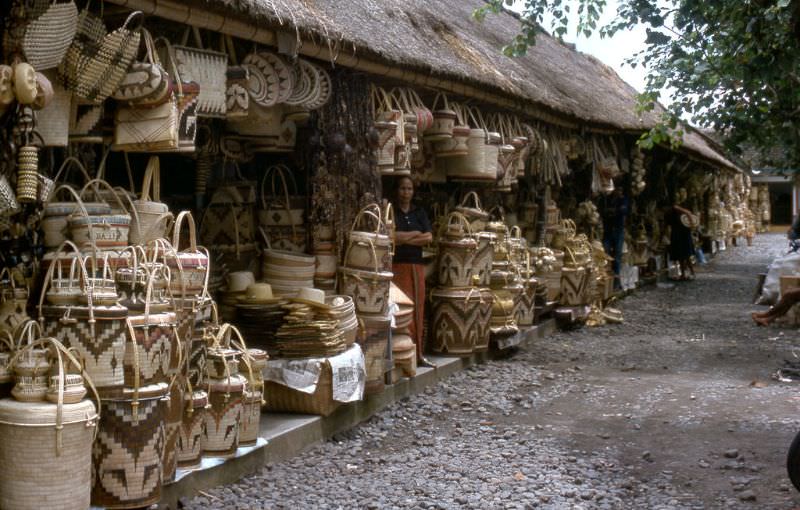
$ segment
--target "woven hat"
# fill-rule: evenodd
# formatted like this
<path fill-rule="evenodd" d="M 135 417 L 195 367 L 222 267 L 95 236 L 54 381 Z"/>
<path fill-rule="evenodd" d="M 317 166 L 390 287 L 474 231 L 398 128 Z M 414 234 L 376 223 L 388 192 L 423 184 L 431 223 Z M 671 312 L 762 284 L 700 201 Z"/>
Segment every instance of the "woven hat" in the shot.
<path fill-rule="evenodd" d="M 300 289 L 296 297 L 292 298 L 290 301 L 309 305 L 320 308 L 330 309 L 332 307 L 325 303 L 325 294 L 323 290 L 309 287 L 305 287 Z"/>
<path fill-rule="evenodd" d="M 248 286 L 244 296 L 239 297 L 239 302 L 254 304 L 263 304 L 281 301 L 280 299 L 273 296 L 272 287 L 269 283 L 255 283 Z"/>

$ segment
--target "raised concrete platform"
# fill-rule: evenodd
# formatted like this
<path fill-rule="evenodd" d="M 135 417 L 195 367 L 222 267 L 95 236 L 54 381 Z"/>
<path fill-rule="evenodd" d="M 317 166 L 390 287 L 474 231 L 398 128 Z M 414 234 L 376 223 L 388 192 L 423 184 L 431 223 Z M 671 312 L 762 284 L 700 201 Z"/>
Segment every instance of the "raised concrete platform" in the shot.
<path fill-rule="evenodd" d="M 492 352 L 483 352 L 467 357 L 428 356 L 429 360 L 437 365 L 436 369 L 420 367 L 415 378 L 404 378 L 392 385 L 387 385 L 385 391 L 379 394 L 366 396 L 365 400 L 341 406 L 329 417 L 287 414 L 263 413 L 261 417 L 261 439 L 256 447 L 239 448 L 236 456 L 221 462 L 217 459 L 204 459 L 203 466 L 195 471 L 179 471 L 178 480 L 164 487 L 159 509 L 176 509 L 178 499 L 182 497 L 192 497 L 200 491 L 219 485 L 231 483 L 258 470 L 267 463 L 285 460 L 296 455 L 305 449 L 357 425 L 397 401 L 420 392 L 459 371 L 494 357 Z M 523 347 L 550 334 L 556 329 L 554 319 L 549 319 L 522 332 L 518 347 Z"/>

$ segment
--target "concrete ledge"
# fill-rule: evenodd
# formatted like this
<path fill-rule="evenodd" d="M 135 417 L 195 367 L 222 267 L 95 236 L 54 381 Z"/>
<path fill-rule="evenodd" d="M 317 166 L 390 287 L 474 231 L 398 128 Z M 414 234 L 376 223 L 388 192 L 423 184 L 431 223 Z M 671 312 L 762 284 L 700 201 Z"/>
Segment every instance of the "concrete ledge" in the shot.
<path fill-rule="evenodd" d="M 267 463 L 278 462 L 293 457 L 305 449 L 359 424 L 385 408 L 402 399 L 421 392 L 461 370 L 497 357 L 508 356 L 506 352 L 489 352 L 475 353 L 467 357 L 428 356 L 429 360 L 437 365 L 436 369 L 420 367 L 415 378 L 403 378 L 393 385 L 387 385 L 382 393 L 368 396 L 362 401 L 344 405 L 327 417 L 291 414 L 263 413 L 261 417 L 261 439 L 257 446 L 239 449 L 236 456 L 221 462 L 215 459 L 204 459 L 203 468 L 191 471 L 180 471 L 178 480 L 164 487 L 159 509 L 176 509 L 178 499 L 182 497 L 192 497 L 200 491 L 219 485 L 228 484 L 257 471 Z M 524 331 L 519 347 L 523 347 L 552 333 L 556 328 L 554 319 L 548 319 Z"/>

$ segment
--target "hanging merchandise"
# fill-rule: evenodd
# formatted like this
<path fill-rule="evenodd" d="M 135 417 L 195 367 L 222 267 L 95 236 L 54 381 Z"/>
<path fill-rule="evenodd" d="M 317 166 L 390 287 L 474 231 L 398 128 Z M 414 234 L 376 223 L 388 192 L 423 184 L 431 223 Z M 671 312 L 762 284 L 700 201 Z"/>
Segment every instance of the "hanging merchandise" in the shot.
<path fill-rule="evenodd" d="M 452 138 L 453 134 L 453 129 L 459 119 L 457 113 L 451 108 L 446 95 L 443 93 L 437 93 L 431 108 L 433 117 L 433 122 L 431 127 L 426 130 L 425 135 L 425 139 L 430 142 L 440 142 Z M 440 99 L 442 104 L 439 105 Z"/>
<path fill-rule="evenodd" d="M 174 45 L 174 55 L 178 73 L 184 81 L 197 83 L 200 89 L 197 101 L 197 117 L 209 117 L 224 118 L 226 113 L 226 73 L 228 61 L 227 53 L 207 49 L 203 49 L 202 40 L 198 26 L 187 27 L 181 45 Z M 190 30 L 192 33 L 196 47 L 187 46 Z"/>
<path fill-rule="evenodd" d="M 512 127 L 514 123 L 508 115 L 498 113 L 493 117 L 494 129 L 500 134 L 501 142 L 498 148 L 498 179 L 497 190 L 503 192 L 510 192 L 513 186 L 516 186 L 518 180 L 517 169 L 517 163 L 519 155 L 519 151 L 518 146 L 521 150 L 521 138 L 514 135 Z M 517 141 L 517 146 L 512 144 L 513 141 Z"/>
<path fill-rule="evenodd" d="M 258 213 L 259 221 L 259 226 L 265 230 L 269 236 L 271 246 L 275 249 L 302 253 L 306 252 L 307 238 L 307 232 L 305 224 L 305 215 L 306 197 L 300 194 L 292 172 L 286 165 L 276 165 L 268 167 L 261 182 L 261 209 Z M 268 180 L 271 187 L 266 187 Z"/>
<path fill-rule="evenodd" d="M 371 103 L 373 111 L 373 118 L 375 119 L 374 128 L 377 132 L 377 162 L 379 171 L 383 175 L 394 175 L 397 159 L 397 152 L 402 151 L 405 144 L 405 137 L 403 112 L 396 107 L 390 94 L 382 88 L 371 85 Z"/>
<path fill-rule="evenodd" d="M 161 105 L 170 100 L 170 95 L 172 91 L 171 78 L 162 64 L 155 48 L 155 44 L 149 31 L 143 28 L 141 32 L 145 48 L 145 56 L 144 61 L 137 61 L 133 63 L 117 89 L 111 97 L 115 100 L 133 107 L 155 107 Z"/>
<path fill-rule="evenodd" d="M 436 158 L 446 158 L 458 156 L 466 156 L 469 150 L 468 145 L 468 141 L 470 133 L 470 128 L 466 120 L 465 111 L 462 105 L 455 103 L 451 103 L 451 108 L 456 114 L 456 121 L 451 131 L 452 135 L 451 137 L 437 142 L 433 142 L 434 153 Z"/>
<path fill-rule="evenodd" d="M 38 200 L 38 157 L 39 147 L 32 145 L 26 145 L 19 148 L 17 160 L 17 164 L 18 170 L 17 174 L 16 195 L 16 200 L 21 203 L 32 203 Z"/>
<path fill-rule="evenodd" d="M 61 63 L 76 33 L 78 18 L 78 11 L 74 1 L 62 2 L 53 1 L 44 13 L 27 23 L 24 29 L 24 35 L 21 42 L 25 60 L 40 71 L 55 68 Z"/>
<path fill-rule="evenodd" d="M 107 34 L 102 19 L 89 12 L 88 3 L 79 16 L 77 32 L 59 69 L 60 73 L 66 84 L 78 97 L 94 104 L 99 104 L 114 93 L 125 78 L 129 68 L 138 51 L 141 34 L 141 27 L 144 16 L 140 11 L 135 11 L 129 15 L 121 27 Z"/>
<path fill-rule="evenodd" d="M 479 181 L 494 182 L 497 178 L 497 151 L 490 149 L 488 144 L 489 136 L 479 112 L 476 108 L 471 108 L 464 106 L 465 111 L 473 123 L 467 142 L 468 151 L 465 156 L 448 157 L 437 161 L 437 166 L 441 164 L 444 168 L 448 178 L 458 181 Z"/>
<path fill-rule="evenodd" d="M 245 180 L 241 175 L 238 164 L 233 163 L 234 174 L 233 178 L 225 178 L 222 185 L 215 190 L 204 213 L 200 228 L 200 238 L 203 245 L 213 247 L 214 251 L 219 252 L 223 255 L 229 270 L 245 270 L 255 259 L 256 246 L 255 239 L 255 212 L 256 188 L 254 182 Z M 227 174 L 228 166 L 223 162 L 222 173 Z"/>
<path fill-rule="evenodd" d="M 229 64 L 226 71 L 226 109 L 225 118 L 229 120 L 243 118 L 247 118 L 250 105 L 250 95 L 248 91 L 248 85 L 250 78 L 248 67 L 239 64 L 236 54 L 235 46 L 233 40 L 229 35 L 225 35 L 223 43 L 228 54 L 229 60 Z"/>
<path fill-rule="evenodd" d="M 608 139 L 608 144 L 602 141 L 598 141 L 598 134 L 593 139 L 593 164 L 592 191 L 607 194 L 611 193 L 614 189 L 614 183 L 613 179 L 620 174 L 620 169 L 617 160 L 617 150 L 613 140 Z M 610 144 L 610 149 L 607 145 Z"/>

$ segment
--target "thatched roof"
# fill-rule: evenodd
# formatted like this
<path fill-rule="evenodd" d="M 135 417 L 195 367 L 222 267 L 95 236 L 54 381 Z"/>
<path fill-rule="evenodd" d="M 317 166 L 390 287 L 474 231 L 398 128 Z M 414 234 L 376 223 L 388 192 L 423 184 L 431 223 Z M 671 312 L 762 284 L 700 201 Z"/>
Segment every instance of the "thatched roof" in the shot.
<path fill-rule="evenodd" d="M 541 35 L 525 57 L 517 58 L 505 57 L 500 49 L 518 33 L 520 21 L 511 13 L 488 16 L 483 23 L 473 20 L 472 11 L 485 4 L 480 0 L 171 0 L 197 11 L 206 10 L 253 25 L 302 34 L 303 38 L 330 45 L 341 55 L 353 55 L 480 87 L 494 93 L 531 103 L 544 112 L 589 128 L 641 132 L 657 124 L 658 112 L 649 112 L 640 117 L 635 111 L 636 91 L 626 83 L 610 68 L 591 56 L 583 54 L 547 35 Z M 734 167 L 698 135 L 691 132 L 685 139 L 685 148 L 697 156 L 723 166 Z M 111 0 L 124 5 L 131 0 Z M 132 4 L 147 0 L 133 0 Z"/>

